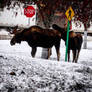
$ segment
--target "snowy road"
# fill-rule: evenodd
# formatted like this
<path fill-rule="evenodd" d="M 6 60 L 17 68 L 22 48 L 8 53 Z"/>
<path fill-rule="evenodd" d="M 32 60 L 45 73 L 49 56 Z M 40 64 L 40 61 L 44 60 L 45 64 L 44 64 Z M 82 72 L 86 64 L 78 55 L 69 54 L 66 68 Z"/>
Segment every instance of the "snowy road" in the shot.
<path fill-rule="evenodd" d="M 92 41 L 88 41 L 88 49 L 86 49 L 86 50 L 82 48 L 79 58 L 78 64 L 72 63 L 64 62 L 65 56 L 65 46 L 63 41 L 61 41 L 61 46 L 60 50 L 61 54 L 60 58 L 60 62 L 56 61 L 56 55 L 55 48 L 52 49 L 53 53 L 49 60 L 41 59 L 41 56 L 42 48 L 38 48 L 35 59 L 34 57 L 33 59 L 30 54 L 31 49 L 26 42 L 22 42 L 21 45 L 17 44 L 14 46 L 10 46 L 10 41 L 8 40 L 0 40 L 0 92 L 92 92 Z M 72 56 L 71 59 L 72 61 Z"/>

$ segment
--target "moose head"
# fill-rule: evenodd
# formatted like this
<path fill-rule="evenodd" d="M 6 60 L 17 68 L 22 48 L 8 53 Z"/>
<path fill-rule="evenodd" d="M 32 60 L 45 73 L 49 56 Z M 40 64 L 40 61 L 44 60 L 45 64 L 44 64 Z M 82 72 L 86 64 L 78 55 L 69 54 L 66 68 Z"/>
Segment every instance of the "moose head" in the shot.
<path fill-rule="evenodd" d="M 18 26 L 16 26 L 12 32 L 10 33 L 14 35 L 10 42 L 11 45 L 16 45 L 14 44 L 19 43 L 20 44 L 22 40 L 22 32 L 23 30 L 22 29 L 18 30 Z"/>

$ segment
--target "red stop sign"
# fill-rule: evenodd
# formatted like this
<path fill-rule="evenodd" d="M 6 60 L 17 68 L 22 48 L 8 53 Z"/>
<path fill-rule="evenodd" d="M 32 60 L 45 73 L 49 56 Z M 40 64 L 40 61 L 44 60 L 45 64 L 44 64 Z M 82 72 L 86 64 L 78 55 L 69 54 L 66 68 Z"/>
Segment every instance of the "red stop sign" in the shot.
<path fill-rule="evenodd" d="M 35 8 L 32 6 L 26 6 L 28 7 L 24 8 L 24 15 L 26 15 L 28 17 L 33 17 L 35 14 Z"/>

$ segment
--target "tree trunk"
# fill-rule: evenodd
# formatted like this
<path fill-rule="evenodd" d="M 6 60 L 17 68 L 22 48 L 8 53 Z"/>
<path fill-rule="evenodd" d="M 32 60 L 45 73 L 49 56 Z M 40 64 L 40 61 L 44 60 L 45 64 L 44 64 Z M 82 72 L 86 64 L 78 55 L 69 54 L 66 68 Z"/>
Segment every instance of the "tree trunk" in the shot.
<path fill-rule="evenodd" d="M 86 49 L 87 49 L 87 30 L 85 30 L 84 33 L 84 43 L 83 48 Z"/>
<path fill-rule="evenodd" d="M 42 54 L 41 58 L 47 59 L 48 55 L 48 49 L 47 48 L 43 48 L 42 50 Z"/>

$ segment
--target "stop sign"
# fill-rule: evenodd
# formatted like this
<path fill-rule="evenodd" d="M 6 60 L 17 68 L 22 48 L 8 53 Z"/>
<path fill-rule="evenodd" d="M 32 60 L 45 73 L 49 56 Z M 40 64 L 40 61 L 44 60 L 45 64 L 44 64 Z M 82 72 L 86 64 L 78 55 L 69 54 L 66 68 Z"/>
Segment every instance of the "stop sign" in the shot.
<path fill-rule="evenodd" d="M 35 8 L 32 6 L 26 6 L 28 7 L 24 8 L 24 15 L 26 15 L 28 17 L 33 17 L 35 14 Z"/>

